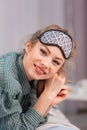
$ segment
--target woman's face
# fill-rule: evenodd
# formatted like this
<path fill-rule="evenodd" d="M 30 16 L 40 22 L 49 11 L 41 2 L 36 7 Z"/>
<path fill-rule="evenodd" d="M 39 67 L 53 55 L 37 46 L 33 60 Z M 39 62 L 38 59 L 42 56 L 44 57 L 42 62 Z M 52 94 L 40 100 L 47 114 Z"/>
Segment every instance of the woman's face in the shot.
<path fill-rule="evenodd" d="M 30 42 L 26 44 L 25 49 L 25 54 L 23 60 L 23 64 L 25 72 L 29 80 L 39 80 L 51 78 L 54 74 L 58 72 L 63 65 L 65 61 L 65 60 L 61 52 L 61 51 L 58 47 L 54 46 L 49 46 L 42 44 L 38 41 L 33 47 L 32 44 Z"/>

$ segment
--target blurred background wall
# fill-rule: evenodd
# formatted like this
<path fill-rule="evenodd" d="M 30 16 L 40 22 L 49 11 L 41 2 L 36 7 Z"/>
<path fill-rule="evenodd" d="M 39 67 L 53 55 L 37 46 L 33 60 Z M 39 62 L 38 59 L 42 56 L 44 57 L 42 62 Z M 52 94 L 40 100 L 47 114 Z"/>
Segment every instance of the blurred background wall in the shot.
<path fill-rule="evenodd" d="M 72 79 L 75 81 L 79 80 L 83 78 L 87 78 L 87 68 L 86 70 L 87 63 L 86 52 L 87 46 L 86 41 L 87 43 L 86 31 L 87 25 L 86 27 L 87 22 L 87 18 L 86 14 L 87 8 L 86 10 L 87 5 L 87 1 L 85 0 L 13 0 L 15 1 L 9 0 L 0 0 L 0 55 L 9 51 L 15 51 L 20 49 L 23 47 L 23 43 L 20 42 L 25 36 L 31 33 L 32 33 L 41 27 L 46 26 L 50 24 L 58 24 L 63 27 L 69 29 L 69 31 L 74 37 L 77 43 L 77 55 L 75 61 L 75 68 L 73 71 L 73 75 L 71 75 Z"/>
<path fill-rule="evenodd" d="M 9 51 L 20 51 L 18 50 L 23 49 L 24 45 L 23 42 L 22 42 L 25 36 L 32 33 L 41 27 L 48 26 L 46 25 L 53 24 L 57 24 L 65 28 L 67 28 L 77 42 L 77 50 L 76 57 L 74 60 L 75 63 L 74 68 L 71 74 L 70 73 L 70 78 L 75 82 L 79 81 L 77 80 L 86 79 L 87 77 L 87 58 L 86 54 L 87 50 L 87 35 L 86 37 L 87 31 L 87 0 L 0 0 L 0 55 L 1 55 Z M 73 102 L 70 101 L 65 104 L 62 105 L 63 111 L 70 113 L 71 110 L 73 113 L 77 111 L 78 108 L 86 108 L 87 104 L 87 102 Z M 71 108 L 70 106 L 70 102 L 71 102 Z"/>

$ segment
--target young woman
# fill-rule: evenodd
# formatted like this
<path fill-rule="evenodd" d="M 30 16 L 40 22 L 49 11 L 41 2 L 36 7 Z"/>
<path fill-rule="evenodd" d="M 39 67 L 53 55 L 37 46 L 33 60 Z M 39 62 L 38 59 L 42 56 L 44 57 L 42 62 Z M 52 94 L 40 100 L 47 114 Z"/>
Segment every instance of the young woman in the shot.
<path fill-rule="evenodd" d="M 62 70 L 65 64 L 73 55 L 75 48 L 75 43 L 74 41 L 68 32 L 56 25 L 51 25 L 47 27 L 37 31 L 37 32 L 33 34 L 29 40 L 27 42 L 25 46 L 24 52 L 20 54 L 15 52 L 11 52 L 6 54 L 1 57 L 0 58 L 0 130 L 35 130 L 38 126 L 43 124 L 47 122 L 49 110 L 56 104 L 64 100 L 68 94 L 69 93 L 69 89 L 68 88 L 65 84 L 66 80 L 66 78 L 63 73 L 62 75 Z"/>

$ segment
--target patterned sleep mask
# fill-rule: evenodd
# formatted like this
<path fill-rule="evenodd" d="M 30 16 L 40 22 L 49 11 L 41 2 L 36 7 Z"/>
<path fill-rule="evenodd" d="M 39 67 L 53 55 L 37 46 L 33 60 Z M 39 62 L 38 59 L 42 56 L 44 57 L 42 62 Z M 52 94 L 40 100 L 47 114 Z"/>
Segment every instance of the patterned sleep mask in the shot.
<path fill-rule="evenodd" d="M 40 42 L 47 45 L 51 45 L 58 46 L 61 50 L 65 59 L 68 59 L 70 56 L 72 49 L 72 39 L 70 35 L 60 30 L 56 30 L 52 29 L 47 31 L 46 31 L 41 34 L 38 38 Z"/>

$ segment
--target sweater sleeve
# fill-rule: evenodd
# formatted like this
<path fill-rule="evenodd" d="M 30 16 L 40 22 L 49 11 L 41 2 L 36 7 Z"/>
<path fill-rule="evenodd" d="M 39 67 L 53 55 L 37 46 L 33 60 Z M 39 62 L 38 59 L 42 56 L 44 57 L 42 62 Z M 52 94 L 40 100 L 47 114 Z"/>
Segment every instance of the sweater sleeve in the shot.
<path fill-rule="evenodd" d="M 17 91 L 13 92 L 13 90 L 9 88 L 12 87 L 16 87 L 20 88 L 20 85 L 18 81 L 9 74 L 8 77 L 3 77 L 5 76 L 3 72 L 8 70 L 4 70 L 3 66 L 4 64 L 4 60 L 5 60 L 4 58 L 0 58 L 0 130 L 35 130 L 38 125 L 42 122 L 43 122 L 44 118 L 43 116 L 42 116 L 38 113 L 31 107 L 29 107 L 29 109 L 25 112 L 22 111 L 22 108 L 19 101 L 14 94 L 15 93 L 17 93 Z M 4 78 L 8 78 L 8 80 L 10 81 L 10 85 L 7 81 L 7 84 L 4 80 Z"/>

